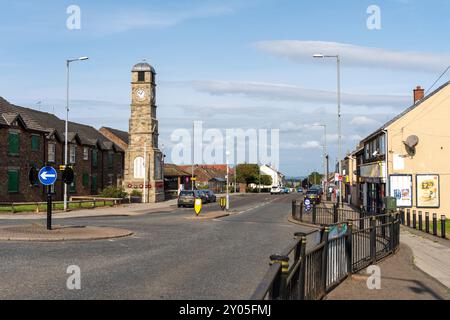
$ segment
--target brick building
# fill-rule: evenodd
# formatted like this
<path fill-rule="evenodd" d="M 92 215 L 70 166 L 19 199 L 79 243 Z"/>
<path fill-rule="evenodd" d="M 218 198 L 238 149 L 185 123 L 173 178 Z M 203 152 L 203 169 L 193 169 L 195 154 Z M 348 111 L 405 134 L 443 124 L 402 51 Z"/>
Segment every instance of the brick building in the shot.
<path fill-rule="evenodd" d="M 64 163 L 65 122 L 54 115 L 14 105 L 0 97 L 0 202 L 13 202 L 45 201 L 46 197 L 44 187 L 38 184 L 30 185 L 28 176 L 31 168 L 39 169 L 47 164 L 57 168 Z M 124 168 L 124 149 L 109 139 L 93 127 L 76 123 L 70 122 L 68 138 L 69 144 L 69 165 L 73 166 L 75 174 L 75 182 L 68 188 L 69 196 L 78 196 L 97 195 L 103 189 L 108 186 L 122 185 Z M 53 189 L 56 200 L 63 200 L 63 186 L 60 176 Z"/>

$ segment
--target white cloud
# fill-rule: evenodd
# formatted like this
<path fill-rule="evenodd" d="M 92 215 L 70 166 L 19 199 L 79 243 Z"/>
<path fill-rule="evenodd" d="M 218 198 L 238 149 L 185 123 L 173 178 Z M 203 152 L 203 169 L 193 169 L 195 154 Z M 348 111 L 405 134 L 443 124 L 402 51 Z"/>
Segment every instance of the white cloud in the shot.
<path fill-rule="evenodd" d="M 233 13 L 234 11 L 230 6 L 222 5 L 215 6 L 207 5 L 207 6 L 188 9 L 179 9 L 175 11 L 153 11 L 144 9 L 133 11 L 126 11 L 114 12 L 99 16 L 96 17 L 95 22 L 92 27 L 100 34 L 103 35 L 118 33 L 137 29 L 162 28 L 172 27 L 182 23 L 188 20 L 219 16 Z"/>
<path fill-rule="evenodd" d="M 435 53 L 404 51 L 396 51 L 380 48 L 366 47 L 343 43 L 316 41 L 282 40 L 276 41 L 262 41 L 255 44 L 257 48 L 273 55 L 285 58 L 297 62 L 312 62 L 312 55 L 318 53 L 328 55 L 341 55 L 343 64 L 349 66 L 373 68 L 397 69 L 413 71 L 437 72 L 441 71 L 450 64 L 450 53 Z"/>
<path fill-rule="evenodd" d="M 290 142 L 285 142 L 280 144 L 281 149 L 288 150 L 308 149 L 322 149 L 323 147 L 321 143 L 317 141 L 305 141 L 305 142 L 298 144 Z"/>
<path fill-rule="evenodd" d="M 379 122 L 375 120 L 365 116 L 355 116 L 350 122 L 351 125 L 364 126 L 368 125 L 372 125 L 379 124 Z"/>
<path fill-rule="evenodd" d="M 195 89 L 199 91 L 215 95 L 236 95 L 273 100 L 280 100 L 302 102 L 336 104 L 336 92 L 308 89 L 292 85 L 276 83 L 246 82 L 218 81 L 193 81 L 192 83 Z M 406 96 L 386 95 L 352 94 L 342 93 L 342 100 L 343 104 L 357 106 L 388 106 L 405 107 L 411 98 Z"/>

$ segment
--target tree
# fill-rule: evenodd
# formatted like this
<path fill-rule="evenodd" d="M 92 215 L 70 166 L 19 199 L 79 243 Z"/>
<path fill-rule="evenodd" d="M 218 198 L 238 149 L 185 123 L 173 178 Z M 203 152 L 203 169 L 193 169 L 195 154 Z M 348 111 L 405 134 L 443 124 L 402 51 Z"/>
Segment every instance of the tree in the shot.
<path fill-rule="evenodd" d="M 236 178 L 239 183 L 244 183 L 248 186 L 250 184 L 254 183 L 258 183 L 259 177 L 259 166 L 256 164 L 238 164 L 236 168 Z"/>
<path fill-rule="evenodd" d="M 312 185 L 320 185 L 322 181 L 323 177 L 323 175 L 317 172 L 312 172 L 308 178 L 310 187 Z"/>
<path fill-rule="evenodd" d="M 263 186 L 272 186 L 273 181 L 271 176 L 267 175 L 261 175 L 261 180 L 260 184 Z"/>

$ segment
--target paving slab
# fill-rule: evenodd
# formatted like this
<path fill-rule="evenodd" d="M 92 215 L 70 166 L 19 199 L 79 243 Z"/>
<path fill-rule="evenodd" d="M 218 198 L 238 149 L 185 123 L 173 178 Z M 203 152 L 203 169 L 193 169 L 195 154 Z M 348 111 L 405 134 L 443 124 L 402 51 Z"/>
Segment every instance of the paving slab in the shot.
<path fill-rule="evenodd" d="M 51 231 L 47 230 L 45 225 L 37 224 L 30 224 L 32 225 L 10 226 L 0 228 L 0 241 L 31 241 L 40 242 L 69 241 L 101 240 L 105 239 L 120 238 L 130 236 L 134 233 L 128 230 L 115 228 L 101 227 L 79 226 L 54 226 Z"/>

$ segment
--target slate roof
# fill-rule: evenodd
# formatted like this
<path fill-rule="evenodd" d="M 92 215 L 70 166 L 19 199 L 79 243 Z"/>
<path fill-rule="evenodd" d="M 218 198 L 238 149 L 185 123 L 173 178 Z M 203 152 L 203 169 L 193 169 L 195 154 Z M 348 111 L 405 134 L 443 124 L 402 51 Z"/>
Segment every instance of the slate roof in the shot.
<path fill-rule="evenodd" d="M 13 121 L 15 116 L 19 115 L 28 129 L 43 132 L 50 134 L 56 131 L 59 137 L 64 140 L 65 132 L 65 121 L 60 119 L 53 114 L 48 113 L 14 105 L 5 100 L 4 98 L 0 97 L 0 125 L 8 125 Z M 80 139 L 81 144 L 93 146 L 98 145 L 101 150 L 111 150 L 115 149 L 124 152 L 122 149 L 104 136 L 97 130 L 94 127 L 73 122 L 69 122 L 68 127 L 68 140 L 71 141 L 76 138 Z"/>
<path fill-rule="evenodd" d="M 112 133 L 126 144 L 129 144 L 129 133 L 124 131 L 119 130 L 107 127 L 104 127 L 104 128 Z"/>
<path fill-rule="evenodd" d="M 191 173 L 185 171 L 178 166 L 174 164 L 164 164 L 164 176 L 179 177 L 187 176 L 191 176 Z"/>

